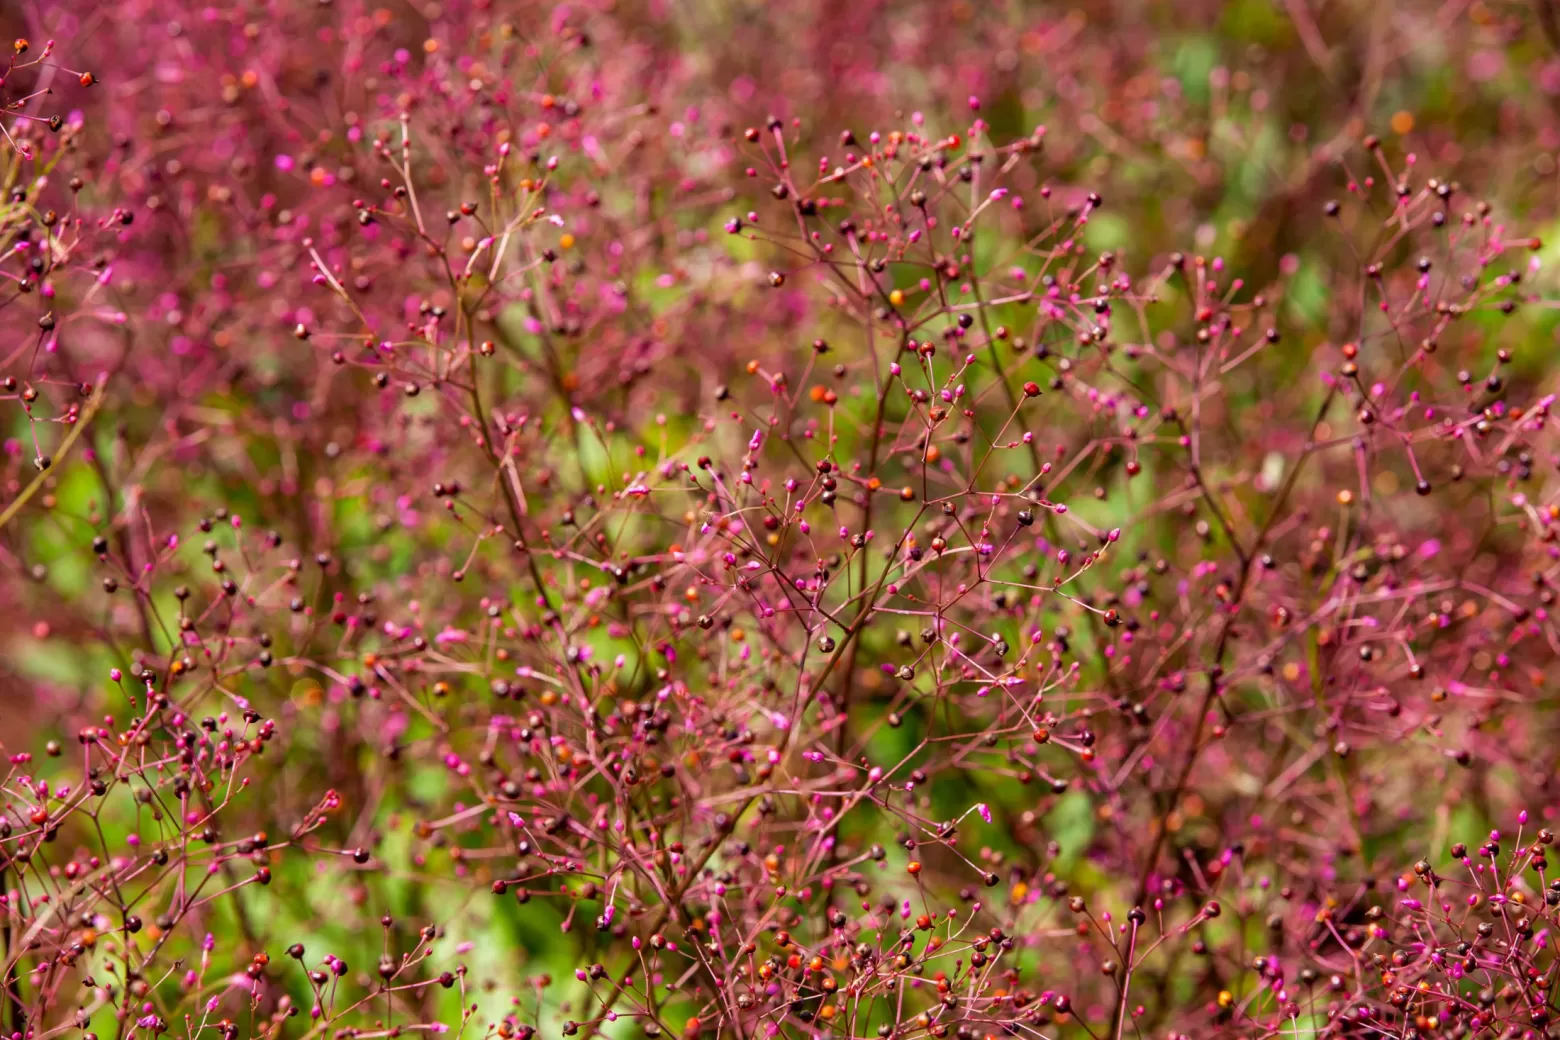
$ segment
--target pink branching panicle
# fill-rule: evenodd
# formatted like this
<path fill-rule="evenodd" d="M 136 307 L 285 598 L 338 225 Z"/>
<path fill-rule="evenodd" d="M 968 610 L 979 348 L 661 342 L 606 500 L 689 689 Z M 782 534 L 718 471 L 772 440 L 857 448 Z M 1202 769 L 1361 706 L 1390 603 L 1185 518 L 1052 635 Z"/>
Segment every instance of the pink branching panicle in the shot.
<path fill-rule="evenodd" d="M 1109 162 L 1139 146 L 1214 177 L 1176 127 L 1114 97 L 1099 106 L 1143 132 L 1123 144 L 1098 114 L 1005 132 L 980 96 L 836 130 L 796 108 L 753 124 L 754 85 L 725 78 L 625 12 L 454 1 L 406 15 L 339 2 L 166 11 L 141 2 L 79 29 L 82 52 L 122 81 L 103 84 L 21 40 L 5 76 L 0 304 L 13 334 L 0 350 L 0 559 L 20 693 L 1 692 L 0 841 L 0 1037 L 496 1035 L 815 1039 L 1552 1036 L 1554 682 L 1560 489 L 1543 244 L 1419 155 L 1375 139 L 1290 137 L 1304 170 L 1244 232 L 1274 254 L 1140 198 Z M 1025 52 L 1053 55 L 1080 99 L 1111 79 L 1067 18 L 1023 37 Z M 831 116 L 809 41 L 797 94 Z M 928 56 L 906 41 L 899 78 Z"/>

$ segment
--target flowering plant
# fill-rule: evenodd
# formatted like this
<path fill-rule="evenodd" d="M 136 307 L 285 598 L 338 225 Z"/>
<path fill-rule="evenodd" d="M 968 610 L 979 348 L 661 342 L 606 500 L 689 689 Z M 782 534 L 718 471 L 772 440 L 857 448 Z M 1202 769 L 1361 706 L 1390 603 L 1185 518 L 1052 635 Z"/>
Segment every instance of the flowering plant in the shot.
<path fill-rule="evenodd" d="M 1557 492 L 1546 203 L 1526 197 L 1518 171 L 1546 168 L 1378 104 L 1425 77 L 1411 42 L 1289 5 L 1290 46 L 1221 65 L 1178 50 L 1162 78 L 1147 29 L 1097 30 L 1081 10 L 1017 29 L 963 7 L 944 41 L 928 4 L 734 12 L 722 43 L 705 12 L 449 0 L 402 11 L 343 2 L 191 7 L 132 0 L 119 12 L 35 11 L 5 74 L 0 263 L 11 342 L 0 350 L 0 559 L 8 573 L 0 850 L 0 1035 L 371 1038 L 420 1033 L 652 1037 L 1397 1037 L 1552 1035 L 1554 683 Z M 1552 64 L 1479 4 L 1469 95 L 1547 142 Z M 1285 122 L 1357 50 L 1368 73 L 1353 103 Z"/>

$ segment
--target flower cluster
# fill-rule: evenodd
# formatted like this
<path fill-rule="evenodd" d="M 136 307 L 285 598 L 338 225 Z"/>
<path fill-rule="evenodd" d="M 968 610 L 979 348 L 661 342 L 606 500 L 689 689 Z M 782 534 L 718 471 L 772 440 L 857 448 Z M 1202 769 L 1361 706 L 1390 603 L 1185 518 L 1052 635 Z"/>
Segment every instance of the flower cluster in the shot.
<path fill-rule="evenodd" d="M 449 0 L 403 11 L 340 1 L 189 7 L 130 0 L 115 17 L 48 8 L 35 16 L 61 43 L 17 41 L 4 80 L 0 266 L 9 343 L 0 349 L 0 600 L 8 669 L 0 699 L 0 1037 L 395 1037 L 410 1034 L 879 1040 L 1555 1036 L 1554 764 L 1560 485 L 1544 206 L 1521 198 L 1510 168 L 1391 113 L 1373 136 L 1374 101 L 1275 131 L 1269 115 L 1306 94 L 1291 58 L 1343 75 L 1304 4 L 1292 5 L 1298 48 L 1267 72 L 1210 68 L 1192 91 L 1152 77 L 1146 37 L 1118 26 L 1125 87 L 1079 11 L 1013 32 L 964 8 L 944 49 L 931 28 L 943 5 L 813 5 L 736 20 L 728 47 L 693 13 Z M 878 75 L 840 56 L 898 18 Z M 1552 114 L 1519 91 L 1506 117 L 1553 136 Z M 1023 65 L 1053 57 L 1058 106 L 1036 94 Z M 1508 53 L 1490 43 L 1469 67 L 1491 91 Z M 1409 60 L 1370 30 L 1366 67 Z M 921 110 L 873 98 L 930 89 Z"/>

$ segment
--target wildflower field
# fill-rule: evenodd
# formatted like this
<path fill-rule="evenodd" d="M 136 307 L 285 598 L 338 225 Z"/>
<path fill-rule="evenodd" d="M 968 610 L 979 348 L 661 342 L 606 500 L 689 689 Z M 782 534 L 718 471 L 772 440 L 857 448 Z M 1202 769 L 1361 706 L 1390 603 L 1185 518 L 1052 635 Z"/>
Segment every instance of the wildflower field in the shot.
<path fill-rule="evenodd" d="M 1560 871 L 1546 862 L 1560 818 L 1560 282 L 1560 5 L 1553 0 L 854 0 L 18 0 L 1 6 L 0 334 L 0 1040 L 555 1040 L 1407 1040 L 1560 1037 Z"/>

